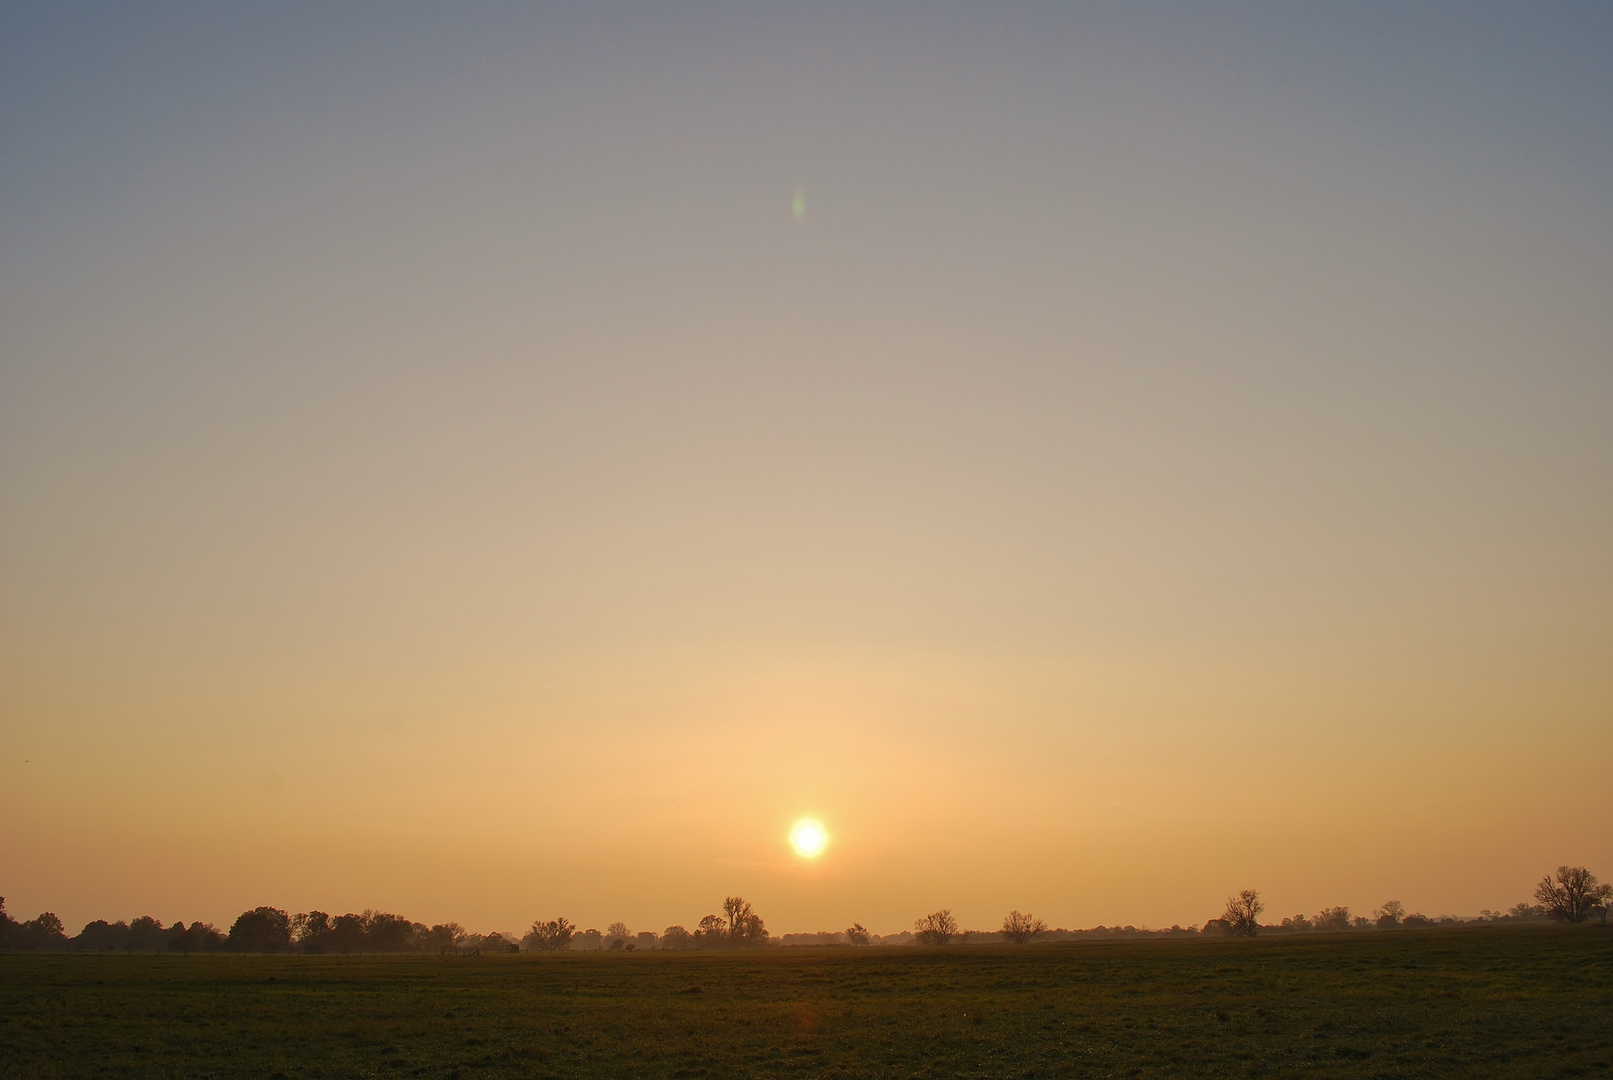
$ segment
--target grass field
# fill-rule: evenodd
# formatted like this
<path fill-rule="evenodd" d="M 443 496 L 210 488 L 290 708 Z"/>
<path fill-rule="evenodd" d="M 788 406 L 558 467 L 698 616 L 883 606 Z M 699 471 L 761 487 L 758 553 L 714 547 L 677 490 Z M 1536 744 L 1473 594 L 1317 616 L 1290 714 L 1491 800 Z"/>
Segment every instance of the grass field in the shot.
<path fill-rule="evenodd" d="M 800 950 L 704 954 L 654 953 L 487 957 L 0 956 L 0 1077 L 115 1076 L 208 1077 L 960 1077 L 1123 1076 L 1510 1077 L 1613 1076 L 1613 928 L 1506 927 L 1237 940 L 1145 941 L 1002 947 Z"/>

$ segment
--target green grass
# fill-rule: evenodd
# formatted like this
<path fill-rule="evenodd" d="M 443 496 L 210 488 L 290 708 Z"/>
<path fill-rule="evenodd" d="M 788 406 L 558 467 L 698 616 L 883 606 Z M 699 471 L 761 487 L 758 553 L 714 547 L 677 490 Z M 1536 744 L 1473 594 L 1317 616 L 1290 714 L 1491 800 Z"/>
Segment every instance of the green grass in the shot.
<path fill-rule="evenodd" d="M 1613 929 L 1508 927 L 1259 939 L 1061 944 L 1013 948 L 773 950 L 747 954 L 583 954 L 471 958 L 80 956 L 0 955 L 0 1077 L 160 1076 L 165 1077 L 988 1077 L 1121 1076 L 1510 1077 L 1613 1076 Z"/>

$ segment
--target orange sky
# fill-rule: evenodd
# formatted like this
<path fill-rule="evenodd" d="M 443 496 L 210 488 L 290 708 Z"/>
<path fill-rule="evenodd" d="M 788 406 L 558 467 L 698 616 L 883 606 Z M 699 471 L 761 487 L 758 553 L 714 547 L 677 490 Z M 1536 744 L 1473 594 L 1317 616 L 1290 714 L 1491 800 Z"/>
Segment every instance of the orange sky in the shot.
<path fill-rule="evenodd" d="M 229 920 L 246 906 L 395 910 L 414 919 L 518 931 L 539 916 L 660 931 L 746 895 L 776 933 L 863 925 L 888 933 L 943 905 L 977 929 L 1018 907 L 1058 925 L 1203 923 L 1235 889 L 1261 888 L 1271 916 L 1395 899 L 1431 915 L 1511 906 L 1561 862 L 1613 876 L 1606 779 L 1612 773 L 1613 329 L 1613 83 L 1597 52 L 1606 17 L 1444 19 L 1441 9 L 1248 17 L 1114 8 L 643 14 L 490 8 L 459 16 L 159 8 L 17 18 L 0 67 L 0 703 L 0 891 L 13 915 Z M 805 863 L 785 840 L 803 814 L 827 824 L 829 850 Z"/>

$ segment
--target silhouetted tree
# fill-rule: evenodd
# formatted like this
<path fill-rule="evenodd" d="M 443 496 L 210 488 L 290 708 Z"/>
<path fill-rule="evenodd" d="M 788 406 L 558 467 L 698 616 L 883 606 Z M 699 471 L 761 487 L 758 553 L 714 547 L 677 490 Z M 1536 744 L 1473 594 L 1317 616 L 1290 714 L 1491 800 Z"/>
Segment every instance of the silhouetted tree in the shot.
<path fill-rule="evenodd" d="M 5 910 L 5 898 L 0 895 L 0 948 L 6 947 L 12 935 L 13 928 L 19 925 Z"/>
<path fill-rule="evenodd" d="M 755 913 L 751 913 L 741 922 L 737 942 L 741 947 L 756 948 L 766 946 L 769 941 L 769 934 L 761 917 Z"/>
<path fill-rule="evenodd" d="M 947 944 L 950 939 L 958 934 L 959 928 L 949 909 L 942 909 L 915 920 L 915 938 L 920 944 L 939 946 Z"/>
<path fill-rule="evenodd" d="M 657 937 L 652 931 L 641 931 L 636 936 L 637 949 L 643 950 L 654 949 L 657 945 Z"/>
<path fill-rule="evenodd" d="M 848 944 L 855 946 L 867 946 L 870 942 L 870 932 L 859 923 L 855 923 L 844 931 Z"/>
<path fill-rule="evenodd" d="M 415 931 L 414 925 L 410 920 L 395 914 L 366 910 L 362 916 L 365 928 L 364 946 L 367 951 L 384 953 L 409 951 Z"/>
<path fill-rule="evenodd" d="M 727 922 L 727 934 L 730 944 L 742 947 L 755 947 L 766 944 L 767 932 L 761 919 L 754 911 L 751 904 L 740 897 L 731 896 L 725 899 L 723 907 Z"/>
<path fill-rule="evenodd" d="M 703 948 L 719 948 L 727 946 L 730 941 L 728 923 L 722 916 L 711 914 L 702 918 L 694 934 L 698 947 Z"/>
<path fill-rule="evenodd" d="M 1348 907 L 1323 908 L 1314 920 L 1314 926 L 1319 931 L 1342 931 L 1350 929 L 1351 917 Z"/>
<path fill-rule="evenodd" d="M 1405 915 L 1404 905 L 1399 900 L 1388 900 L 1373 913 L 1376 924 L 1379 928 L 1386 929 L 1398 927 Z"/>
<path fill-rule="evenodd" d="M 95 920 L 86 924 L 73 942 L 75 948 L 82 951 L 106 952 L 111 951 L 123 951 L 128 947 L 129 927 L 121 921 L 111 925 L 104 920 Z"/>
<path fill-rule="evenodd" d="M 289 948 L 290 942 L 290 919 L 286 912 L 280 909 L 264 906 L 242 913 L 231 927 L 228 937 L 228 944 L 233 951 L 246 952 L 273 952 Z"/>
<path fill-rule="evenodd" d="M 349 912 L 335 917 L 332 921 L 330 930 L 325 939 L 326 952 L 359 953 L 364 950 L 367 930 L 366 921 L 362 914 Z"/>
<path fill-rule="evenodd" d="M 661 947 L 665 949 L 687 949 L 695 947 L 696 940 L 693 934 L 681 925 L 673 925 L 668 927 L 662 932 L 660 940 Z"/>
<path fill-rule="evenodd" d="M 575 932 L 575 926 L 566 919 L 562 917 L 548 922 L 534 921 L 528 934 L 523 939 L 523 943 L 529 950 L 550 952 L 568 949 Z"/>
<path fill-rule="evenodd" d="M 622 921 L 617 921 L 608 925 L 605 932 L 605 936 L 607 947 L 613 950 L 621 950 L 625 948 L 631 935 L 629 928 Z"/>
<path fill-rule="evenodd" d="M 1613 887 L 1598 883 L 1596 877 L 1583 867 L 1559 866 L 1555 876 L 1547 875 L 1536 888 L 1535 895 L 1541 906 L 1551 918 L 1577 924 L 1599 909 L 1605 909 L 1613 894 Z"/>
<path fill-rule="evenodd" d="M 14 932 L 17 947 L 35 950 L 52 950 L 66 948 L 67 940 L 61 920 L 53 912 L 44 912 L 34 918 L 16 925 Z"/>
<path fill-rule="evenodd" d="M 1039 918 L 1013 910 L 1004 919 L 1001 932 L 1005 940 L 1014 944 L 1023 945 L 1047 932 L 1047 925 Z"/>
<path fill-rule="evenodd" d="M 457 922 L 432 925 L 422 936 L 422 947 L 440 954 L 457 952 L 468 935 L 467 931 Z"/>
<path fill-rule="evenodd" d="M 1227 925 L 1229 935 L 1251 937 L 1256 936 L 1259 928 L 1257 917 L 1264 908 L 1257 890 L 1245 889 L 1235 896 L 1229 897 L 1222 918 Z"/>
<path fill-rule="evenodd" d="M 143 916 L 130 921 L 128 936 L 128 950 L 133 951 L 154 951 L 160 949 L 165 940 L 164 929 L 161 921 L 149 916 Z"/>
<path fill-rule="evenodd" d="M 293 915 L 291 922 L 293 936 L 300 950 L 306 954 L 321 954 L 327 950 L 332 929 L 332 922 L 329 914 L 318 910 Z"/>
<path fill-rule="evenodd" d="M 166 942 L 168 949 L 187 953 L 216 951 L 225 944 L 225 936 L 209 924 L 198 921 L 186 927 L 182 921 L 177 921 L 169 930 Z"/>

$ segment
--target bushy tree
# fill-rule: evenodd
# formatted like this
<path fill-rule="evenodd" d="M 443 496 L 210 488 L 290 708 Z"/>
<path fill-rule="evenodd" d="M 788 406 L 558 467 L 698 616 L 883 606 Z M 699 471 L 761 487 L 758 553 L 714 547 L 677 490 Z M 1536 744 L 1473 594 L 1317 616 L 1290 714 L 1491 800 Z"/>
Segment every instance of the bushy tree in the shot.
<path fill-rule="evenodd" d="M 661 934 L 660 944 L 663 949 L 673 949 L 677 950 L 694 948 L 697 943 L 695 935 L 681 925 L 673 925 L 667 927 Z"/>
<path fill-rule="evenodd" d="M 86 924 L 73 942 L 75 948 L 82 951 L 104 952 L 111 951 L 123 951 L 128 947 L 129 935 L 129 926 L 121 920 L 111 924 L 99 919 Z"/>
<path fill-rule="evenodd" d="M 198 921 L 186 927 L 181 920 L 169 928 L 166 945 L 169 950 L 187 953 L 196 952 L 215 952 L 222 948 L 226 941 L 225 936 L 209 924 Z"/>
<path fill-rule="evenodd" d="M 760 948 L 769 944 L 769 935 L 764 922 L 759 915 L 752 913 L 745 918 L 739 925 L 736 943 L 742 947 L 751 948 Z"/>
<path fill-rule="evenodd" d="M 1613 898 L 1613 887 L 1598 883 L 1597 878 L 1584 867 L 1559 866 L 1555 876 L 1547 875 L 1536 888 L 1535 895 L 1541 906 L 1551 918 L 1577 924 L 1600 910 L 1605 921 L 1605 910 Z"/>
<path fill-rule="evenodd" d="M 59 917 L 51 912 L 44 912 L 32 919 L 21 923 L 16 926 L 12 935 L 16 947 L 38 950 L 55 950 L 65 948 L 68 940 L 65 934 L 63 925 Z"/>
<path fill-rule="evenodd" d="M 284 910 L 263 906 L 241 914 L 229 930 L 228 945 L 234 952 L 274 952 L 289 948 L 291 939 L 290 932 L 290 918 Z"/>
<path fill-rule="evenodd" d="M 1047 926 L 1042 920 L 1031 915 L 1012 910 L 1004 919 L 1001 932 L 1006 941 L 1020 945 L 1026 944 L 1047 932 Z"/>
<path fill-rule="evenodd" d="M 529 932 L 523 939 L 523 944 L 530 951 L 552 952 L 567 949 L 575 933 L 575 926 L 567 919 L 561 917 L 550 921 L 534 921 Z"/>
<path fill-rule="evenodd" d="M 847 943 L 854 946 L 867 946 L 870 942 L 870 932 L 859 923 L 855 923 L 844 931 Z"/>
<path fill-rule="evenodd" d="M 349 953 L 361 953 L 365 949 L 367 929 L 365 917 L 361 914 L 349 912 L 335 917 L 332 921 L 330 930 L 325 939 L 326 952 Z"/>
<path fill-rule="evenodd" d="M 1348 907 L 1336 907 L 1324 908 L 1319 912 L 1314 921 L 1315 930 L 1332 932 L 1348 930 L 1351 925 L 1351 916 Z"/>
<path fill-rule="evenodd" d="M 128 949 L 132 951 L 157 951 L 165 942 L 164 926 L 160 921 L 150 916 L 143 916 L 130 921 L 128 935 Z"/>
<path fill-rule="evenodd" d="M 293 915 L 291 923 L 293 937 L 300 951 L 306 954 L 320 954 L 326 952 L 329 946 L 333 926 L 330 914 L 317 910 Z"/>
<path fill-rule="evenodd" d="M 415 933 L 415 926 L 410 920 L 395 914 L 366 910 L 361 917 L 365 926 L 364 945 L 367 951 L 385 953 L 410 951 Z"/>
<path fill-rule="evenodd" d="M 915 939 L 921 944 L 937 946 L 945 945 L 958 934 L 959 929 L 958 924 L 949 909 L 942 909 L 915 920 Z"/>
<path fill-rule="evenodd" d="M 727 921 L 720 915 L 710 914 L 701 919 L 693 935 L 698 947 L 707 949 L 726 947 L 730 941 Z"/>
<path fill-rule="evenodd" d="M 457 922 L 450 922 L 445 924 L 437 924 L 430 927 L 422 936 L 421 943 L 424 948 L 441 954 L 457 952 L 468 935 L 467 931 Z"/>
<path fill-rule="evenodd" d="M 1228 899 L 1222 918 L 1227 925 L 1229 935 L 1251 937 L 1257 934 L 1259 927 L 1257 917 L 1264 908 L 1257 890 L 1246 889 Z"/>

